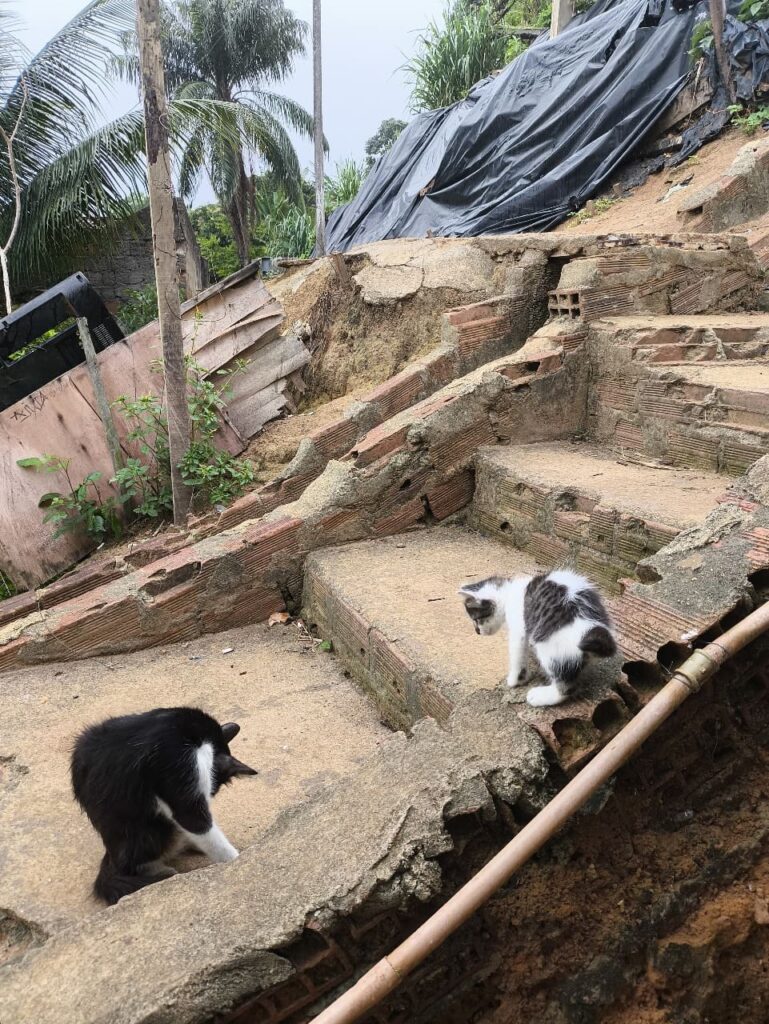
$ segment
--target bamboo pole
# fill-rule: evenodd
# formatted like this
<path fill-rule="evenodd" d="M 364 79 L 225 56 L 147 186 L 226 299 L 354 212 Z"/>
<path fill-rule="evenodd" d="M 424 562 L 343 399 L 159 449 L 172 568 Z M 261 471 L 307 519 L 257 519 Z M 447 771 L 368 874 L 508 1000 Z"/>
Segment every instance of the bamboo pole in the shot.
<path fill-rule="evenodd" d="M 696 692 L 735 654 L 769 629 L 769 603 L 765 603 L 715 641 L 696 651 L 682 664 L 672 678 L 628 724 L 500 852 L 416 931 L 372 968 L 352 987 L 314 1019 L 314 1024 L 353 1024 L 401 984 L 403 980 L 471 916 L 568 822 L 573 815 L 592 797 L 691 694 Z"/>
<path fill-rule="evenodd" d="M 180 464 L 190 445 L 190 423 L 187 401 L 177 260 L 173 189 L 171 177 L 167 120 L 167 105 L 161 39 L 160 0 L 137 0 L 137 21 L 148 169 L 148 186 L 165 384 L 165 399 L 168 428 L 174 515 L 174 523 L 185 526 L 192 493 L 182 480 Z"/>

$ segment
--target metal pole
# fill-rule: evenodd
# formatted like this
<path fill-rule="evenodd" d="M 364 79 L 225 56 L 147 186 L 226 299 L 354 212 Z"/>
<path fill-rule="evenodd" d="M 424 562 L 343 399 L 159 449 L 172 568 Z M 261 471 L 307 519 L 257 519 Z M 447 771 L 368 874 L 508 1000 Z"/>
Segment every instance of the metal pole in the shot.
<path fill-rule="evenodd" d="M 321 0 L 313 0 L 313 53 L 314 75 L 314 134 L 315 158 L 316 229 L 316 250 L 318 255 L 322 256 L 326 254 L 325 224 L 324 149 L 322 86 L 322 43 L 321 20 Z"/>

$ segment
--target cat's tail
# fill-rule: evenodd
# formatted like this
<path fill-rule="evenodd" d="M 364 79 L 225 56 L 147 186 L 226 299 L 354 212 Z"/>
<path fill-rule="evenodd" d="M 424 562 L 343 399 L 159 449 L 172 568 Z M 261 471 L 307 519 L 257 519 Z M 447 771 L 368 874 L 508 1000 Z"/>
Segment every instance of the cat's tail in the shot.
<path fill-rule="evenodd" d="M 600 657 L 612 657 L 617 651 L 616 641 L 610 630 L 605 625 L 595 625 L 584 633 L 578 645 L 580 650 L 587 654 L 593 654 Z"/>
<path fill-rule="evenodd" d="M 109 905 L 114 905 L 123 897 L 131 894 L 158 880 L 156 876 L 140 874 L 133 875 L 120 873 L 107 853 L 104 854 L 93 888 L 95 895 Z"/>

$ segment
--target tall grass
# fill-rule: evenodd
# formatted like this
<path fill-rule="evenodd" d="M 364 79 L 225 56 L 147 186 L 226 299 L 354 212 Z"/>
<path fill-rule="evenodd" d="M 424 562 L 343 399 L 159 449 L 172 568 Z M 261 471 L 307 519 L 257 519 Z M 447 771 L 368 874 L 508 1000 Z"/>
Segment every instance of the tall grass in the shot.
<path fill-rule="evenodd" d="M 464 98 L 475 84 L 493 71 L 502 68 L 508 61 L 508 38 L 495 13 L 487 3 L 477 7 L 467 5 L 463 0 L 456 0 L 443 11 L 442 23 L 432 20 L 425 31 L 418 37 L 416 54 L 404 65 L 412 80 L 411 108 L 416 112 L 447 106 Z"/>

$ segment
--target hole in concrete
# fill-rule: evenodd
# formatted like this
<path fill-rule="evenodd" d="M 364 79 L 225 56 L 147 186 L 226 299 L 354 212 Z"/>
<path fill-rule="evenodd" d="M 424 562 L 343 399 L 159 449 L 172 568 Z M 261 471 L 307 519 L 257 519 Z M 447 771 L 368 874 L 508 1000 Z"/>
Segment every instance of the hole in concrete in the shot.
<path fill-rule="evenodd" d="M 631 686 L 640 693 L 647 693 L 658 690 L 664 681 L 662 672 L 659 665 L 655 663 L 639 662 L 628 662 L 623 665 L 623 669 Z"/>
<path fill-rule="evenodd" d="M 511 529 L 511 524 L 507 521 L 503 521 L 500 525 L 501 532 L 505 533 L 509 533 Z"/>
<path fill-rule="evenodd" d="M 607 700 L 598 704 L 593 713 L 592 718 L 593 723 L 601 733 L 609 731 L 614 732 L 623 724 L 624 718 L 621 708 L 617 702 L 612 700 Z"/>
<path fill-rule="evenodd" d="M 557 494 L 555 501 L 555 509 L 559 511 L 574 511 L 576 507 L 577 501 L 576 495 L 567 491 Z"/>
<path fill-rule="evenodd" d="M 658 650 L 657 657 L 658 662 L 665 673 L 672 674 L 675 670 L 690 654 L 690 649 L 688 645 L 684 643 L 679 643 L 671 641 L 663 646 Z"/>
<path fill-rule="evenodd" d="M 540 361 L 533 361 L 525 363 L 525 370 L 529 373 L 534 373 L 538 371 L 540 367 Z"/>
<path fill-rule="evenodd" d="M 749 575 L 748 579 L 754 589 L 759 600 L 763 602 L 769 599 L 769 569 L 763 569 Z"/>
<path fill-rule="evenodd" d="M 651 566 L 639 563 L 636 569 L 636 576 L 640 582 L 648 584 L 660 582 L 663 577 L 658 571 Z"/>
<path fill-rule="evenodd" d="M 399 489 L 401 491 L 403 491 L 410 487 L 412 483 L 412 479 L 408 478 L 402 482 Z"/>

